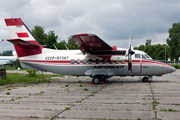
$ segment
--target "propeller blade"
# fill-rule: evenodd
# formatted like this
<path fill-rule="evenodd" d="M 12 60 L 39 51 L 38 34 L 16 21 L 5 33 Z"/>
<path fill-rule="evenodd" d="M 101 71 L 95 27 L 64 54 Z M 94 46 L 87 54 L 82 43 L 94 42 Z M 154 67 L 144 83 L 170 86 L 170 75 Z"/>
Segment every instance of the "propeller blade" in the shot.
<path fill-rule="evenodd" d="M 132 64 L 131 55 L 129 53 L 128 58 L 128 70 L 131 70 Z"/>
<path fill-rule="evenodd" d="M 131 70 L 132 68 L 132 56 L 135 52 L 132 50 L 130 50 L 134 48 L 131 47 L 131 44 L 128 51 L 128 70 Z"/>

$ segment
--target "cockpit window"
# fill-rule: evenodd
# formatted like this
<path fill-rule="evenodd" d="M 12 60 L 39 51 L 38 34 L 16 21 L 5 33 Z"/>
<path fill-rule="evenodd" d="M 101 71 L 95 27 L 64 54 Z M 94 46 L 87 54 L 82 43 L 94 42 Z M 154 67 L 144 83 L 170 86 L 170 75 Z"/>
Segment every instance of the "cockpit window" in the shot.
<path fill-rule="evenodd" d="M 135 58 L 140 58 L 140 54 L 135 54 Z"/>
<path fill-rule="evenodd" d="M 149 60 L 151 57 L 149 55 L 145 54 L 144 54 Z"/>
<path fill-rule="evenodd" d="M 143 53 L 142 55 L 142 59 L 147 59 L 144 55 Z"/>

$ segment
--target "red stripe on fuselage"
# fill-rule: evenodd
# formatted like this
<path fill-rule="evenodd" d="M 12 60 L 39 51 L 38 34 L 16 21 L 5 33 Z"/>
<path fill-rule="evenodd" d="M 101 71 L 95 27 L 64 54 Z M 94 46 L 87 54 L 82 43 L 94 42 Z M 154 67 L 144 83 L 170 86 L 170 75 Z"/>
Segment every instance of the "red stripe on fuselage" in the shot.
<path fill-rule="evenodd" d="M 74 64 L 71 64 L 71 61 L 69 60 L 21 60 L 19 61 L 26 62 L 31 62 L 44 63 L 48 64 L 52 63 L 53 64 L 54 63 L 65 64 L 78 65 L 88 65 L 86 64 L 92 65 L 92 64 L 89 64 L 87 60 L 87 63 L 85 64 L 82 64 L 82 60 L 81 59 L 81 64 L 77 64 L 76 60 Z M 170 68 L 174 68 L 173 69 L 175 68 L 167 64 L 155 61 L 147 60 L 141 60 L 141 65 L 156 65 L 165 66 Z M 131 61 L 136 63 L 134 64 L 139 64 L 139 60 L 133 60 Z M 128 63 L 128 60 L 126 60 L 124 64 L 126 64 Z M 93 65 L 96 63 L 93 61 Z M 108 64 L 109 64 L 109 62 L 105 63 Z M 116 65 L 116 63 L 113 64 Z M 100 64 L 95 64 L 97 65 L 98 65 Z M 123 66 L 123 63 L 121 63 L 122 64 Z M 113 65 L 112 63 L 111 65 Z"/>

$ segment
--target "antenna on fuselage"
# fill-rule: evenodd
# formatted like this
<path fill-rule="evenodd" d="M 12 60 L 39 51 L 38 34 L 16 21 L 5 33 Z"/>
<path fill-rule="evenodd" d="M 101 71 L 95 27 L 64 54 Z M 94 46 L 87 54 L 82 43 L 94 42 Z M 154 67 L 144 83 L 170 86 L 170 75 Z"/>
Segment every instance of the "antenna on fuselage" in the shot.
<path fill-rule="evenodd" d="M 58 50 L 56 46 L 55 45 L 54 43 L 53 46 L 54 46 L 56 50 Z"/>
<path fill-rule="evenodd" d="M 64 44 L 67 50 L 69 50 L 67 46 Z"/>

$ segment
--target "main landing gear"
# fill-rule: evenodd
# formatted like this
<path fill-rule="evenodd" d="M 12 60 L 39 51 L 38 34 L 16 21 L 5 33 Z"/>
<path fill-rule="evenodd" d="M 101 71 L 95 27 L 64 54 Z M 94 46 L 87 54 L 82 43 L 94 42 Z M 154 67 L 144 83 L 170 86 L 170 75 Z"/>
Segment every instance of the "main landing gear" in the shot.
<path fill-rule="evenodd" d="M 107 77 L 105 76 L 94 76 L 90 84 L 104 84 L 105 80 L 106 82 Z"/>
<path fill-rule="evenodd" d="M 152 76 L 147 76 L 149 77 L 146 76 L 142 78 L 142 81 L 145 82 L 150 82 L 152 80 Z"/>

